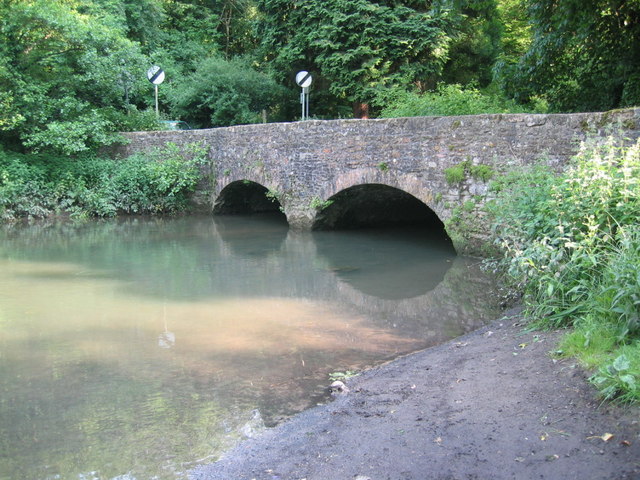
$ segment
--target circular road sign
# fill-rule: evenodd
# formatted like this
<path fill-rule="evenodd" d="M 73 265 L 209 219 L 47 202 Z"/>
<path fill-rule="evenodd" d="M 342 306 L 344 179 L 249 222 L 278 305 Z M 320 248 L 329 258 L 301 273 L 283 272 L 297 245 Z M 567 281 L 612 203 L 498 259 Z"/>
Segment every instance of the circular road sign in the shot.
<path fill-rule="evenodd" d="M 152 84 L 157 85 L 161 84 L 165 78 L 165 74 L 163 70 L 158 66 L 153 66 L 147 70 L 147 75 L 148 79 Z"/>
<path fill-rule="evenodd" d="M 310 73 L 306 71 L 301 71 L 297 73 L 296 78 L 296 82 L 299 86 L 303 88 L 307 88 L 311 85 L 312 81 L 312 77 Z"/>

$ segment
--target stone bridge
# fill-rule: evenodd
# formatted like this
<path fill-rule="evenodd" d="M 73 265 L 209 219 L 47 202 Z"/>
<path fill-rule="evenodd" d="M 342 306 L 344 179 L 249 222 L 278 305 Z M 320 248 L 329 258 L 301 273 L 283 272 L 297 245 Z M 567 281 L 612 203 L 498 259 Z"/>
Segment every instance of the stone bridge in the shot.
<path fill-rule="evenodd" d="M 115 155 L 125 155 L 173 143 L 184 149 L 195 143 L 207 149 L 209 163 L 203 170 L 209 180 L 200 191 L 200 205 L 213 213 L 234 213 L 263 211 L 280 207 L 292 228 L 300 229 L 349 227 L 354 225 L 429 218 L 445 228 L 458 251 L 477 252 L 490 226 L 483 224 L 481 205 L 489 198 L 488 181 L 514 167 L 541 160 L 560 170 L 575 153 L 580 141 L 588 135 L 604 135 L 616 128 L 622 128 L 629 138 L 640 137 L 640 108 L 600 113 L 558 114 L 508 114 L 444 117 L 421 117 L 363 120 L 340 120 L 248 125 L 202 130 L 137 132 L 125 134 L 131 142 L 116 149 Z M 455 227 L 461 209 L 477 220 L 463 229 Z"/>

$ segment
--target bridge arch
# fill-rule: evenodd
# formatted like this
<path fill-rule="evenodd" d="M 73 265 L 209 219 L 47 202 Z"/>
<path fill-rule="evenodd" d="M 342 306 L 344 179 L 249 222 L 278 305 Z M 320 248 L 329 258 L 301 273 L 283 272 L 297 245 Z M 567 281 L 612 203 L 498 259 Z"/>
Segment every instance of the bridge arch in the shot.
<path fill-rule="evenodd" d="M 245 179 L 232 181 L 221 189 L 214 202 L 213 209 L 213 213 L 218 215 L 233 214 L 275 213 L 285 216 L 282 212 L 282 206 L 276 197 L 269 189 L 260 183 Z"/>
<path fill-rule="evenodd" d="M 407 226 L 425 228 L 433 240 L 451 245 L 451 240 L 445 229 L 444 224 L 429 206 L 413 195 L 403 190 L 383 184 L 375 183 L 371 184 L 359 184 L 347 188 L 330 197 L 321 210 L 317 213 L 311 229 L 318 230 L 339 229 L 337 230 L 372 227 Z"/>
<path fill-rule="evenodd" d="M 327 199 L 340 192 L 356 185 L 373 184 L 379 184 L 389 186 L 407 193 L 426 205 L 443 222 L 447 220 L 446 212 L 439 203 L 435 201 L 436 195 L 432 192 L 441 190 L 439 185 L 432 185 L 432 181 L 421 175 L 404 173 L 396 169 L 394 163 L 381 162 L 374 168 L 362 168 L 354 169 L 336 176 L 335 180 L 324 193 Z"/>

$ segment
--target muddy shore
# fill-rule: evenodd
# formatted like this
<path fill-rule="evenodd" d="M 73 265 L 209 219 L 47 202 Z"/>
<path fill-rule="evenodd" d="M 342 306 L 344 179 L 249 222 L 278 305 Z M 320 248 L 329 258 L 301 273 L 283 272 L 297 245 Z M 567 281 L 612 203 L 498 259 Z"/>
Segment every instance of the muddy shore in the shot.
<path fill-rule="evenodd" d="M 518 316 L 514 313 L 465 336 L 367 371 L 347 381 L 348 393 L 337 395 L 333 402 L 306 411 L 255 438 L 246 440 L 215 463 L 190 471 L 191 480 L 342 480 L 581 479 L 640 479 L 640 408 L 601 404 L 584 371 L 571 359 L 556 360 L 549 354 L 555 350 L 561 332 L 524 332 Z"/>

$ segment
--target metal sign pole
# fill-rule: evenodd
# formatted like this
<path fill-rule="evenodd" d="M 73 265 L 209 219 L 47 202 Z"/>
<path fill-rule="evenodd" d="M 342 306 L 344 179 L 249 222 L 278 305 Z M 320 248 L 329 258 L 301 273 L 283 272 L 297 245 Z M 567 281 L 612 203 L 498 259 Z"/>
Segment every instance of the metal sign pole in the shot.
<path fill-rule="evenodd" d="M 303 89 L 300 95 L 301 111 L 301 120 L 303 121 L 309 118 L 309 88 L 312 82 L 312 77 L 310 73 L 306 71 L 299 71 L 296 76 L 296 83 Z"/>
<path fill-rule="evenodd" d="M 156 116 L 159 117 L 159 113 L 158 94 L 158 85 L 154 85 L 155 89 L 155 106 Z"/>
<path fill-rule="evenodd" d="M 301 109 L 301 121 L 308 120 L 309 116 L 309 87 L 303 87 L 300 97 Z"/>
<path fill-rule="evenodd" d="M 303 90 L 304 100 L 305 100 L 304 104 L 305 112 L 304 119 L 307 120 L 309 119 L 309 87 L 304 87 Z"/>

